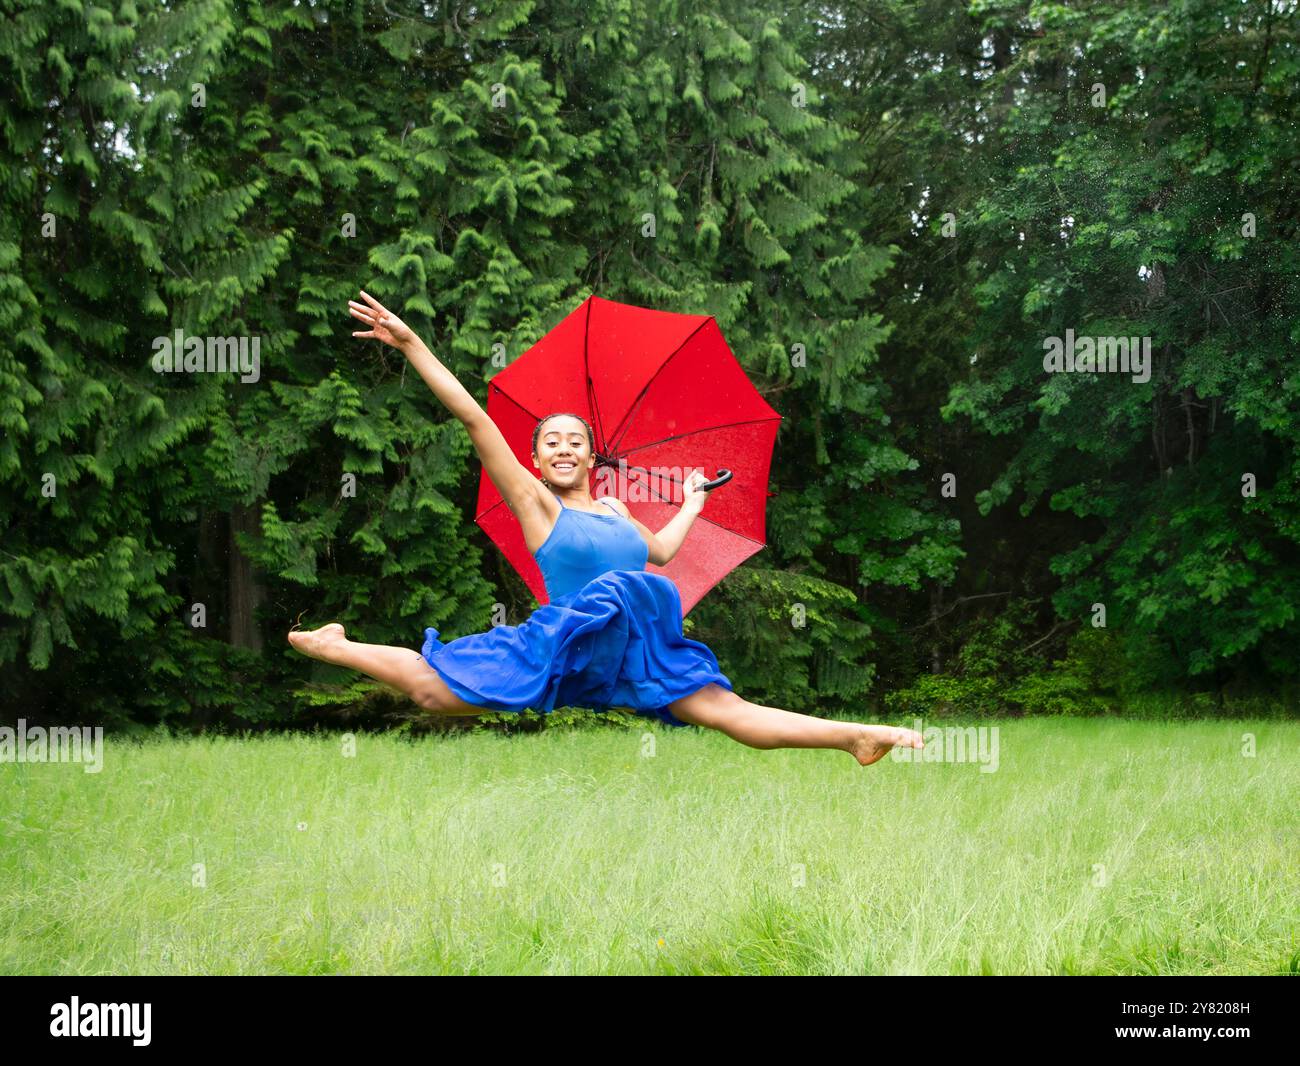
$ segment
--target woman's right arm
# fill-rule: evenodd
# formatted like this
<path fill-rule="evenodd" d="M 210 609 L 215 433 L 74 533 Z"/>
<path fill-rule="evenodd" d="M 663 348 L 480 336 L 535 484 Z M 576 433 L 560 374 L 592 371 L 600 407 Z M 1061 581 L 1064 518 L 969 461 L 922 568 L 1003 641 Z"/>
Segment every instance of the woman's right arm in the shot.
<path fill-rule="evenodd" d="M 519 462 L 499 428 L 462 384 L 400 319 L 363 290 L 360 294 L 369 306 L 349 300 L 349 312 L 372 328 L 367 332 L 355 331 L 353 337 L 374 337 L 401 351 L 440 401 L 464 424 L 489 477 L 514 513 L 540 499 L 540 482 Z"/>

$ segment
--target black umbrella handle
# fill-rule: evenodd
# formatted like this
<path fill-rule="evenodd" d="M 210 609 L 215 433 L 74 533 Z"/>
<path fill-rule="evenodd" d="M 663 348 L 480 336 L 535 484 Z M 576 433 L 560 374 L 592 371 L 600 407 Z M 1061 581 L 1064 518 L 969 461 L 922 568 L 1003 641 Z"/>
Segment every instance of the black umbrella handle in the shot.
<path fill-rule="evenodd" d="M 717 478 L 702 484 L 696 487 L 697 491 L 709 492 L 731 480 L 733 476 L 732 470 L 724 468 L 719 468 Z"/>

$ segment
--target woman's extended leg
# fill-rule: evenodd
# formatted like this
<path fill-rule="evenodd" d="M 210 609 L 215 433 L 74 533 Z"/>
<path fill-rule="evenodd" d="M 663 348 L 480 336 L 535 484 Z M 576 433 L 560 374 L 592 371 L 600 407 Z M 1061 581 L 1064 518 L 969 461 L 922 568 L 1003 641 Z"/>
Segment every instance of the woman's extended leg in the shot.
<path fill-rule="evenodd" d="M 751 703 L 716 683 L 711 683 L 668 706 L 672 714 L 683 721 L 716 729 L 744 744 L 761 749 L 788 748 L 826 748 L 848 751 L 864 766 L 877 761 L 896 745 L 920 749 L 923 745 L 922 736 L 912 729 L 834 721 Z"/>
<path fill-rule="evenodd" d="M 332 623 L 313 631 L 291 631 L 287 637 L 295 649 L 318 660 L 353 668 L 401 691 L 424 709 L 450 715 L 483 714 L 484 708 L 463 701 L 451 691 L 438 673 L 433 669 L 419 652 L 399 647 L 359 643 L 348 640 L 342 624 Z"/>

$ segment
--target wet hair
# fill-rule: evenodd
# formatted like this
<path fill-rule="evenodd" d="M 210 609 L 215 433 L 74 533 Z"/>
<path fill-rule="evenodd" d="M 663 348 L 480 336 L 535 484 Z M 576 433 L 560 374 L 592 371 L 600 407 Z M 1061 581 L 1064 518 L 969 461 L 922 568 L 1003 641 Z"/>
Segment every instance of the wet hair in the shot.
<path fill-rule="evenodd" d="M 572 417 L 580 421 L 585 428 L 591 450 L 594 455 L 594 435 L 590 423 L 583 417 L 571 412 L 554 412 L 540 419 L 533 432 L 532 450 L 536 455 L 538 442 L 544 424 L 551 419 L 564 416 Z M 543 484 L 550 484 L 544 476 L 541 480 Z"/>

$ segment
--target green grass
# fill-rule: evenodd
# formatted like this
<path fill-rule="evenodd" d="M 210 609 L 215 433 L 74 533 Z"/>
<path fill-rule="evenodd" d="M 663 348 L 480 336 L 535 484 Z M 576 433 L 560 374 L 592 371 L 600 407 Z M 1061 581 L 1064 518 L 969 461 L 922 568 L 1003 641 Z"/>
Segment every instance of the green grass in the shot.
<path fill-rule="evenodd" d="M 656 751 L 643 756 L 643 729 L 557 730 L 511 737 L 482 732 L 412 741 L 392 735 L 360 735 L 355 757 L 344 757 L 339 736 L 107 741 L 102 773 L 88 775 L 78 764 L 0 764 L 0 973 L 218 973 L 1275 974 L 1300 972 L 1300 723 L 1038 719 L 996 723 L 1000 727 L 998 771 L 982 774 L 977 764 L 882 762 L 864 769 L 840 751 L 752 750 L 713 732 L 651 728 Z M 1256 734 L 1256 756 L 1242 755 L 1242 733 Z M 193 885 L 195 863 L 204 864 L 206 887 Z"/>

